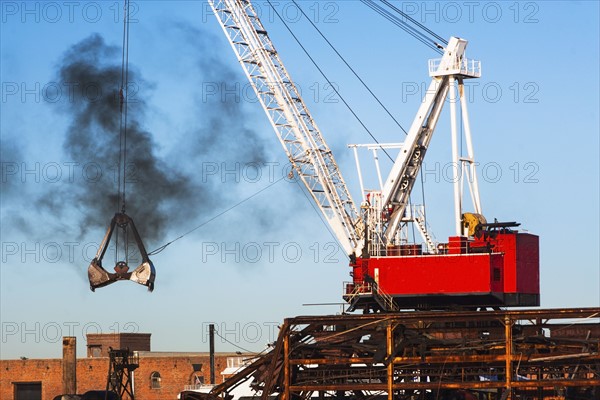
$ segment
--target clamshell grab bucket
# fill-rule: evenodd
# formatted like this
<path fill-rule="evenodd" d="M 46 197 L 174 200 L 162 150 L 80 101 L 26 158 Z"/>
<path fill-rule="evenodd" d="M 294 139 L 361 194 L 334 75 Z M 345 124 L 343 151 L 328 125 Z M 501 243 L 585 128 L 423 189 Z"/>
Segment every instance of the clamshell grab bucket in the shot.
<path fill-rule="evenodd" d="M 155 271 L 153 264 L 149 258 L 132 218 L 124 213 L 117 213 L 113 218 L 95 257 L 89 266 L 88 271 L 88 276 L 91 290 L 108 285 L 120 280 L 129 280 L 148 287 L 149 292 L 154 289 Z M 108 247 L 115 228 L 130 229 L 133 235 L 142 259 L 141 264 L 130 273 L 128 263 L 124 261 L 118 261 L 114 268 L 114 272 L 109 272 L 103 268 L 102 261 Z"/>

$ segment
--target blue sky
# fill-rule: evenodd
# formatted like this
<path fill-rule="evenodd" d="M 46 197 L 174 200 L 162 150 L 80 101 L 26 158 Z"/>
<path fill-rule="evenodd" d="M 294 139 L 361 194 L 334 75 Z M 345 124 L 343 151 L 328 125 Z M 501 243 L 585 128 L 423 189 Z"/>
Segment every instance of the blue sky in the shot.
<path fill-rule="evenodd" d="M 121 282 L 90 293 L 87 283 L 86 268 L 104 232 L 105 226 L 79 227 L 87 208 L 60 196 L 79 190 L 95 193 L 97 181 L 110 182 L 115 173 L 111 163 L 73 159 L 65 142 L 72 118 L 71 90 L 80 89 L 60 81 L 59 70 L 72 46 L 98 33 L 109 46 L 121 46 L 121 2 L 4 2 L 2 6 L 1 45 L 1 98 L 2 177 L 0 303 L 2 334 L 0 357 L 59 357 L 61 335 L 77 335 L 80 355 L 85 353 L 85 332 L 151 332 L 154 351 L 207 351 L 206 326 L 212 321 L 227 339 L 246 349 L 258 351 L 275 338 L 276 326 L 287 316 L 340 312 L 339 306 L 302 306 L 306 303 L 335 303 L 341 300 L 342 282 L 350 279 L 345 257 L 295 183 L 282 181 L 198 229 L 152 258 L 157 269 L 156 290 L 149 295 L 143 287 Z M 482 61 L 483 77 L 469 84 L 469 108 L 476 158 L 482 165 L 479 171 L 483 210 L 488 219 L 520 221 L 523 228 L 540 236 L 542 307 L 594 307 L 600 304 L 599 241 L 599 51 L 598 2 L 403 2 L 400 7 L 443 37 L 458 36 L 469 39 L 468 56 Z M 135 95 L 146 107 L 136 116 L 153 141 L 153 150 L 166 174 L 182 174 L 195 190 L 184 206 L 164 205 L 168 217 L 161 237 L 145 245 L 151 250 L 201 224 L 278 179 L 285 171 L 285 155 L 206 2 L 200 1 L 135 1 L 130 34 L 130 63 L 139 80 L 134 81 Z M 411 124 L 427 82 L 427 60 L 437 55 L 357 1 L 301 1 L 301 6 L 404 126 Z M 354 162 L 347 143 L 370 143 L 370 139 L 311 64 L 265 2 L 258 1 L 264 24 L 335 155 L 356 201 L 359 195 Z M 403 135 L 288 2 L 278 2 L 278 10 L 380 142 L 401 141 Z M 427 155 L 425 185 L 429 222 L 439 240 L 452 234 L 452 188 L 444 172 L 451 156 L 446 109 Z M 100 62 L 109 65 L 121 64 L 117 53 Z M 53 211 L 39 206 L 41 200 L 55 201 Z M 235 350 L 231 344 L 217 341 L 218 350 Z M 138 194 L 142 201 L 158 194 L 153 190 Z"/>

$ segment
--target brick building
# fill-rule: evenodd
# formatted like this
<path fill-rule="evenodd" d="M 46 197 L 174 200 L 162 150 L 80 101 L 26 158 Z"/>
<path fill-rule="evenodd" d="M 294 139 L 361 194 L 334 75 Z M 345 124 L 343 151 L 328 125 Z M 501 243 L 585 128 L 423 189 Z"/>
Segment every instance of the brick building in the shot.
<path fill-rule="evenodd" d="M 136 399 L 147 400 L 175 400 L 180 392 L 191 385 L 198 385 L 210 382 L 210 354 L 203 352 L 150 352 L 150 334 L 119 333 L 121 334 L 87 334 L 87 358 L 76 359 L 76 381 L 77 393 L 82 394 L 89 391 L 106 389 L 109 366 L 108 349 L 128 348 L 132 351 L 139 366 L 132 373 L 133 387 Z M 51 400 L 64 393 L 63 359 L 24 359 L 22 360 L 0 360 L 0 400 Z M 237 353 L 215 353 L 215 373 L 216 383 L 220 383 L 227 377 L 226 372 L 231 371 L 231 365 L 239 365 L 244 356 Z"/>

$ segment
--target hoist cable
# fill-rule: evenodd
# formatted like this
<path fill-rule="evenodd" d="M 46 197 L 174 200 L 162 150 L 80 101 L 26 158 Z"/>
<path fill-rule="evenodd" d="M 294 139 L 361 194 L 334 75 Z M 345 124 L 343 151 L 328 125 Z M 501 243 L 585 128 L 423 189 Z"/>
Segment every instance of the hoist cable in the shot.
<path fill-rule="evenodd" d="M 439 48 L 443 47 L 430 37 L 425 34 L 414 27 L 410 25 L 405 21 L 393 14 L 389 11 L 382 7 L 378 5 L 372 0 L 361 0 L 368 5 L 377 12 L 415 38 L 433 50 L 441 54 L 444 52 Z"/>
<path fill-rule="evenodd" d="M 312 57 L 307 50 L 300 41 L 273 5 L 270 0 L 266 1 L 270 5 L 274 12 L 286 28 L 291 35 L 323 77 L 332 88 L 339 97 L 344 104 L 373 140 L 378 144 L 380 144 L 379 142 L 372 133 L 366 126 L 360 118 L 343 97 L 335 87 L 323 71 Z M 393 163 L 394 160 L 382 146 L 382 150 Z"/>
<path fill-rule="evenodd" d="M 123 33 L 122 42 L 122 49 L 121 80 L 119 90 L 118 100 L 119 108 L 119 150 L 118 157 L 117 180 L 118 189 L 117 198 L 117 213 L 120 210 L 122 197 L 121 186 L 122 153 L 123 147 L 123 133 L 122 129 L 123 117 L 123 86 L 125 70 L 125 64 L 126 30 L 126 19 L 124 19 Z M 127 0 L 125 0 L 125 8 L 126 6 Z"/>
<path fill-rule="evenodd" d="M 130 28 L 129 19 L 129 0 L 127 0 L 127 9 L 125 15 L 127 30 L 126 28 L 127 44 L 125 66 L 125 83 L 124 87 L 125 91 L 124 122 L 123 129 L 124 127 L 124 136 L 123 157 L 123 206 L 122 204 L 123 213 L 125 212 L 126 202 L 126 193 L 127 173 L 126 175 L 127 167 L 127 135 L 128 101 L 128 77 L 129 55 L 129 32 Z"/>
<path fill-rule="evenodd" d="M 344 63 L 355 76 L 379 104 L 392 119 L 396 124 L 404 133 L 408 135 L 407 131 L 404 128 L 391 113 L 374 93 L 364 81 L 357 73 L 349 64 L 333 45 L 325 36 L 312 20 L 308 17 L 304 11 L 300 7 L 295 0 L 292 1 L 301 13 L 310 23 L 319 34 Z"/>
<path fill-rule="evenodd" d="M 121 79 L 120 98 L 121 103 L 120 106 L 121 118 L 120 135 L 122 145 L 120 151 L 121 151 L 122 165 L 120 165 L 122 169 L 122 173 L 121 212 L 125 214 L 126 204 L 126 183 L 127 179 L 126 175 L 127 167 L 127 128 L 128 106 L 128 83 L 129 37 L 129 0 L 125 0 L 124 9 L 124 21 L 123 44 Z"/>
<path fill-rule="evenodd" d="M 228 208 L 217 214 L 190 230 L 161 246 L 155 249 L 148 253 L 149 256 L 157 254 L 163 251 L 166 247 L 188 235 L 204 226 L 237 207 L 255 197 L 268 189 L 284 179 L 286 177 L 282 175 L 282 177 L 263 188 L 253 194 L 238 202 Z"/>
<path fill-rule="evenodd" d="M 368 6 L 382 16 L 387 19 L 424 44 L 428 47 L 442 55 L 443 54 L 442 50 L 438 46 L 435 41 L 434 41 L 421 32 L 409 25 L 404 21 L 398 17 L 382 7 L 378 5 L 371 0 L 361 0 L 361 2 Z"/>
<path fill-rule="evenodd" d="M 117 184 L 118 188 L 117 199 L 117 212 L 125 213 L 126 169 L 126 149 L 127 143 L 126 139 L 127 133 L 127 98 L 128 70 L 129 42 L 129 17 L 128 13 L 129 7 L 129 0 L 124 0 L 124 14 L 123 29 L 122 50 L 121 79 L 119 91 L 119 140 L 118 171 Z M 119 231 L 123 228 L 123 234 L 125 258 L 126 263 L 128 260 L 128 239 L 126 227 L 116 226 L 115 239 L 115 263 L 119 262 Z"/>
<path fill-rule="evenodd" d="M 381 0 L 381 2 L 385 4 L 393 10 L 405 18 L 425 31 L 445 45 L 447 45 L 448 41 L 428 28 L 427 27 L 411 17 L 406 13 L 399 9 L 388 1 L 386 0 Z"/>
<path fill-rule="evenodd" d="M 361 0 L 364 4 L 368 6 L 382 16 L 402 29 L 410 35 L 424 44 L 428 47 L 437 52 L 441 54 L 441 50 L 437 47 L 436 43 L 425 35 L 414 28 L 384 8 L 378 5 L 371 0 Z"/>

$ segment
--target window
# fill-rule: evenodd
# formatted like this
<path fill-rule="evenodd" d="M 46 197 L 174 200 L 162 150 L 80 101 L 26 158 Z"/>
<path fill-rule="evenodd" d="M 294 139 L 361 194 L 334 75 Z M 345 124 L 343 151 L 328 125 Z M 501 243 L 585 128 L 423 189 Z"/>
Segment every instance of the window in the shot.
<path fill-rule="evenodd" d="M 160 389 L 161 387 L 161 377 L 159 372 L 156 371 L 151 373 L 151 378 L 150 376 L 151 384 L 151 388 L 154 389 Z"/>
<path fill-rule="evenodd" d="M 244 362 L 244 358 L 242 357 L 228 357 L 227 360 L 227 367 L 230 368 L 238 368 L 245 364 Z"/>
<path fill-rule="evenodd" d="M 193 371 L 196 372 L 201 372 L 202 370 L 202 366 L 204 365 L 200 363 L 198 364 L 194 363 L 193 365 L 192 363 Z"/>
<path fill-rule="evenodd" d="M 89 348 L 91 357 L 101 357 L 102 353 L 102 347 L 98 345 L 90 345 Z"/>
<path fill-rule="evenodd" d="M 15 383 L 15 396 L 15 400 L 42 400 L 42 385 L 39 381 L 35 383 Z"/>
<path fill-rule="evenodd" d="M 191 377 L 191 381 L 190 384 L 193 385 L 204 385 L 205 381 L 204 376 L 199 373 L 193 373 Z"/>

